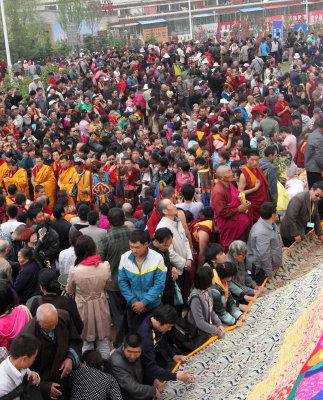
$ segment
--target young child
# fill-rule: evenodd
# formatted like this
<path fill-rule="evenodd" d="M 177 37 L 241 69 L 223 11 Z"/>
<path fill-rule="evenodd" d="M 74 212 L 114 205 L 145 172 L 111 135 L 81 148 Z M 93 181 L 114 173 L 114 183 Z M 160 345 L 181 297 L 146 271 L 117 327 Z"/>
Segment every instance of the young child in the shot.
<path fill-rule="evenodd" d="M 198 178 L 198 182 L 197 186 L 201 195 L 204 206 L 209 206 L 210 204 L 211 186 L 212 173 L 210 169 L 206 166 L 206 162 L 204 158 L 202 157 L 198 157 L 195 161 L 195 165 L 197 169 Z"/>

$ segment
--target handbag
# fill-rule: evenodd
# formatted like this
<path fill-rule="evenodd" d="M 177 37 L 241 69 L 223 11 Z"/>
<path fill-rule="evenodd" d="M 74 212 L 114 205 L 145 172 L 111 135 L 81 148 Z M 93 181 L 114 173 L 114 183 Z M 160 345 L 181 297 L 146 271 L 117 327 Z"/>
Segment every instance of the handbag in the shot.
<path fill-rule="evenodd" d="M 175 281 L 174 288 L 174 306 L 178 306 L 183 305 L 183 299 L 181 291 L 179 287 Z"/>
<path fill-rule="evenodd" d="M 75 183 L 72 188 L 71 192 L 74 197 L 77 197 L 78 191 L 78 187 L 77 183 Z"/>

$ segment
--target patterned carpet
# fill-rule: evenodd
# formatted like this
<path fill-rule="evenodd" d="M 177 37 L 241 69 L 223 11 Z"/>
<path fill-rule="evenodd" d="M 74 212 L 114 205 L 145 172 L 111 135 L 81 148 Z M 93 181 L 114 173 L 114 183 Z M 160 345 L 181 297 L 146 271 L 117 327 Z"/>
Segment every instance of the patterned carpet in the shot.
<path fill-rule="evenodd" d="M 188 386 L 178 382 L 168 382 L 161 399 L 244 400 L 248 399 L 253 400 L 269 399 L 262 395 L 271 384 L 268 380 L 265 385 L 256 385 L 265 380 L 271 370 L 277 363 L 281 348 L 285 341 L 285 333 L 287 329 L 294 325 L 306 310 L 310 313 L 312 306 L 320 296 L 323 285 L 323 257 L 322 246 L 312 233 L 302 243 L 292 246 L 288 253 L 284 255 L 284 267 L 280 269 L 266 286 L 267 295 L 259 299 L 252 305 L 252 309 L 242 327 L 227 333 L 225 337 L 212 343 L 189 359 L 179 368 L 188 367 L 196 377 L 196 382 Z M 322 314 L 312 312 L 311 335 L 319 337 L 323 330 Z M 309 354 L 313 351 L 316 344 L 313 340 L 308 350 Z M 300 330 L 298 334 L 303 334 L 304 330 Z M 299 371 L 294 374 L 296 379 Z M 283 400 L 288 396 L 278 398 Z"/>

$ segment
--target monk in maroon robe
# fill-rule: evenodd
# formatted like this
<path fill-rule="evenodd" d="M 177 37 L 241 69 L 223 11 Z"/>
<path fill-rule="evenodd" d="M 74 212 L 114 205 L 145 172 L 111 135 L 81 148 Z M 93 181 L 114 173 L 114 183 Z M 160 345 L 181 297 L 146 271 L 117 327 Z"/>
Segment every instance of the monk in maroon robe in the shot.
<path fill-rule="evenodd" d="M 227 249 L 234 240 L 242 240 L 246 242 L 248 238 L 250 223 L 249 217 L 247 212 L 250 206 L 250 202 L 246 202 L 242 205 L 239 196 L 239 192 L 232 184 L 234 177 L 233 173 L 228 166 L 220 166 L 216 171 L 216 175 L 219 180 L 215 185 L 212 191 L 211 198 L 211 204 L 215 214 L 215 220 L 218 227 L 222 246 Z"/>
<path fill-rule="evenodd" d="M 253 223 L 257 222 L 260 216 L 260 207 L 264 202 L 268 202 L 269 196 L 268 188 L 268 184 L 267 180 L 262 171 L 258 166 L 260 157 L 257 150 L 251 149 L 247 156 L 247 164 L 242 168 L 242 172 L 240 176 L 239 183 L 238 187 L 240 192 L 244 192 L 247 200 L 251 202 L 252 208 L 251 206 Z"/>

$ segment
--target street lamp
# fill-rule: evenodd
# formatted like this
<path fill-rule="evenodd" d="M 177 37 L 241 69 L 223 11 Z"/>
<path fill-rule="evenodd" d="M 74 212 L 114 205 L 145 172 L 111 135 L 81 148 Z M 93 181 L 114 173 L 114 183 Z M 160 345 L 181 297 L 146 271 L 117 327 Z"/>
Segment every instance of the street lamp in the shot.
<path fill-rule="evenodd" d="M 10 82 L 12 85 L 13 81 L 12 70 L 12 66 L 8 38 L 6 22 L 5 16 L 4 5 L 3 0 L 0 0 L 0 2 L 2 21 L 4 34 L 5 46 L 6 52 L 7 64 L 9 75 Z"/>
<path fill-rule="evenodd" d="M 190 35 L 190 39 L 193 39 L 192 24 L 191 6 L 191 0 L 188 0 L 189 10 L 189 21 Z"/>

